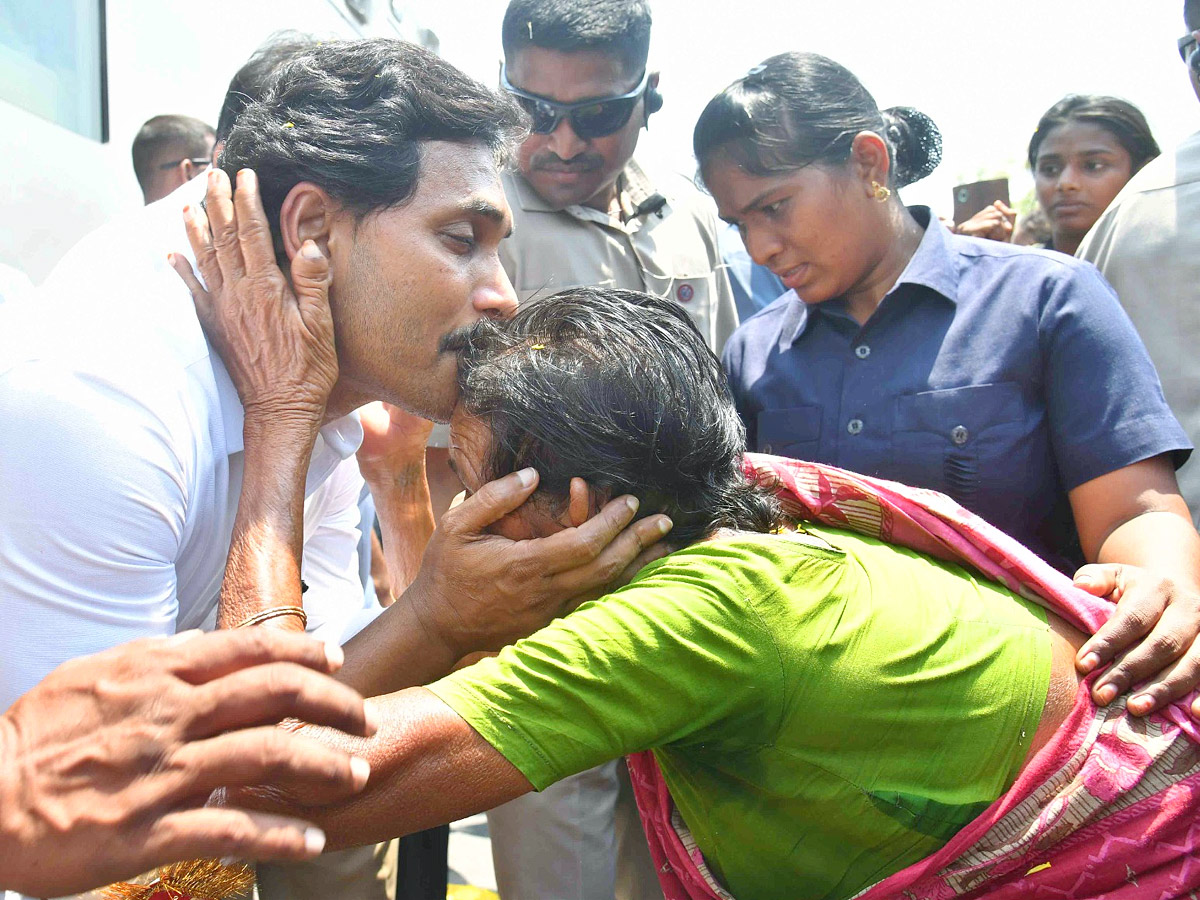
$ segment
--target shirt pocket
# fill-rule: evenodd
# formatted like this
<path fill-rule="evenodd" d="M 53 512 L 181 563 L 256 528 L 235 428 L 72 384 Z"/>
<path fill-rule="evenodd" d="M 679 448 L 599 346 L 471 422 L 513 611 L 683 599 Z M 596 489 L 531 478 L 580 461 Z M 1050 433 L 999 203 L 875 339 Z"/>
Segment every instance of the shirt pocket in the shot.
<path fill-rule="evenodd" d="M 1028 472 L 1029 450 L 1026 436 L 1024 404 L 1020 387 L 1015 381 L 922 392 L 896 398 L 892 442 L 892 477 L 907 484 L 940 490 L 970 509 L 987 512 L 989 519 L 1001 514 L 995 504 L 1020 506 L 1024 491 L 1023 476 Z"/>
<path fill-rule="evenodd" d="M 806 405 L 792 408 L 764 410 L 758 413 L 756 419 L 757 444 L 758 452 L 818 462 L 820 444 L 822 417 L 822 408 L 817 405 Z"/>
<path fill-rule="evenodd" d="M 694 262 L 690 265 L 681 265 L 661 275 L 647 269 L 643 274 L 647 292 L 678 303 L 687 313 L 710 347 L 714 346 L 715 337 L 714 288 L 715 273 L 710 264 L 698 264 Z"/>

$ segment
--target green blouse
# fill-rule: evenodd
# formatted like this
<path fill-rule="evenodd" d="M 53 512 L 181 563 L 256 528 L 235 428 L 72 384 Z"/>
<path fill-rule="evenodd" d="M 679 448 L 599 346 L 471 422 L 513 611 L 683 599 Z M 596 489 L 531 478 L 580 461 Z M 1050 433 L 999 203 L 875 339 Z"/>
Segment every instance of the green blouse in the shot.
<path fill-rule="evenodd" d="M 739 900 L 847 897 L 936 850 L 1014 782 L 1039 722 L 1048 689 L 1051 651 L 1046 614 L 1035 605 L 960 569 L 850 532 L 811 526 L 804 534 L 737 536 L 694 545 L 645 567 L 631 584 L 581 608 L 498 654 L 429 686 L 539 789 L 569 775 L 634 751 L 653 748 L 674 799 L 714 873 Z"/>

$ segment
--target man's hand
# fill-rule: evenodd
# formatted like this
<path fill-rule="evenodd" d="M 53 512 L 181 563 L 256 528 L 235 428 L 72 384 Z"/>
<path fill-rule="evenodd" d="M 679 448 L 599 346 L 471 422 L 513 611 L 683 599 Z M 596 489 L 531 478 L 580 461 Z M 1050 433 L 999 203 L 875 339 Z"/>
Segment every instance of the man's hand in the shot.
<path fill-rule="evenodd" d="M 313 857 L 323 848 L 324 834 L 301 820 L 231 809 L 205 808 L 206 799 L 217 787 L 275 783 L 319 785 L 319 803 L 337 802 L 363 789 L 370 765 L 345 753 L 280 729 L 274 724 L 291 715 L 366 737 L 376 731 L 359 694 L 325 676 L 340 666 L 341 653 L 308 638 L 260 629 L 201 634 L 195 632 L 140 641 L 61 665 L 0 718 L 0 888 L 45 897 L 75 893 L 126 878 L 165 863 L 198 857 L 298 860 Z"/>
<path fill-rule="evenodd" d="M 316 244 L 307 240 L 291 263 L 291 282 L 279 268 L 253 170 L 238 172 L 236 195 L 232 195 L 227 175 L 218 168 L 209 172 L 204 211 L 184 208 L 188 238 L 205 284 L 200 283 L 185 257 L 172 253 L 171 263 L 191 291 L 200 322 L 224 362 L 250 420 L 260 415 L 265 419 L 299 417 L 318 426 L 339 373 L 328 296 L 331 273 L 328 261 Z"/>
<path fill-rule="evenodd" d="M 429 637 L 452 653 L 455 661 L 473 651 L 496 650 L 535 631 L 572 609 L 598 588 L 613 584 L 640 555 L 655 544 L 671 529 L 671 520 L 665 515 L 652 515 L 626 528 L 637 511 L 638 501 L 630 496 L 615 498 L 584 524 L 543 538 L 515 542 L 486 532 L 487 527 L 521 505 L 537 489 L 537 472 L 527 469 L 489 483 L 444 516 L 426 551 L 417 578 L 399 602 L 410 604 Z"/>
<path fill-rule="evenodd" d="M 977 213 L 965 222 L 954 226 L 953 230 L 957 233 L 968 236 L 1004 242 L 1011 242 L 1017 214 L 1015 210 L 998 200 Z"/>
<path fill-rule="evenodd" d="M 1133 715 L 1145 715 L 1185 696 L 1200 685 L 1200 594 L 1143 568 L 1119 564 L 1095 564 L 1082 567 L 1075 575 L 1075 586 L 1095 595 L 1110 599 L 1118 605 L 1113 615 L 1077 652 L 1077 668 L 1085 674 L 1108 662 L 1116 660 L 1093 685 L 1092 696 L 1096 703 L 1104 706 L 1135 685 L 1146 681 L 1128 701 L 1126 706 Z M 1200 719 L 1200 698 L 1192 704 L 1192 714 Z"/>

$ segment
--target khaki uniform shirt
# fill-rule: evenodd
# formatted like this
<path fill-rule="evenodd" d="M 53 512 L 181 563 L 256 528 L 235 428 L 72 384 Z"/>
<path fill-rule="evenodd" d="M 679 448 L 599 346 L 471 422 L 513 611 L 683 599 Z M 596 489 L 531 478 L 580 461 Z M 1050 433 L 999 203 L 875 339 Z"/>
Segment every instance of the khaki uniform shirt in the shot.
<path fill-rule="evenodd" d="M 1195 349 L 1200 337 L 1200 132 L 1150 163 L 1133 177 L 1089 232 L 1076 255 L 1095 264 L 1114 288 L 1144 343 L 1161 379 L 1165 399 L 1194 445 L 1200 440 L 1200 356 Z M 1196 524 L 1200 527 L 1200 464 L 1193 460 L 1178 471 L 1180 488 Z"/>
<path fill-rule="evenodd" d="M 674 299 L 685 308 L 711 348 L 718 354 L 738 324 L 734 298 L 717 244 L 717 223 L 714 211 L 699 191 L 680 176 L 673 177 L 671 186 L 653 184 L 637 162 L 631 161 L 618 180 L 619 199 L 623 215 L 618 218 L 589 207 L 575 205 L 555 211 L 518 172 L 506 173 L 504 185 L 514 219 L 514 234 L 500 244 L 500 258 L 522 303 L 569 288 L 582 286 L 636 290 Z"/>

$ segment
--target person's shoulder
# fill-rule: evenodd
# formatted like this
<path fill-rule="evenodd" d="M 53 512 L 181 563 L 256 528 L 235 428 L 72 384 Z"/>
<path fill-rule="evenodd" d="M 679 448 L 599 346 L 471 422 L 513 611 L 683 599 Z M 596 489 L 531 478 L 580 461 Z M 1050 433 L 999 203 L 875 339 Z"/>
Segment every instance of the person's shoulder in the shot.
<path fill-rule="evenodd" d="M 1114 200 L 1109 208 L 1117 208 L 1144 195 L 1151 195 L 1164 191 L 1171 191 L 1200 182 L 1200 131 L 1185 139 L 1173 149 L 1167 151 L 1148 163 L 1133 176 Z"/>
<path fill-rule="evenodd" d="M 115 219 L 83 239 L 60 261 L 42 286 L 16 304 L 7 304 L 0 342 L 0 390 L 9 396 L 15 389 L 34 390 L 42 403 L 65 414 L 122 410 L 122 417 L 140 416 L 156 430 L 164 429 L 181 439 L 205 418 L 204 408 L 218 406 L 218 391 L 211 352 L 195 315 L 189 292 L 165 259 L 174 233 L 186 244 L 181 227 L 164 230 L 165 221 L 176 219 L 178 211 L 154 206 Z"/>
<path fill-rule="evenodd" d="M 952 246 L 961 259 L 964 269 L 977 268 L 989 278 L 1014 278 L 1026 282 L 1052 285 L 1057 282 L 1097 276 L 1095 268 L 1091 263 L 1054 250 L 959 235 L 951 235 Z"/>

